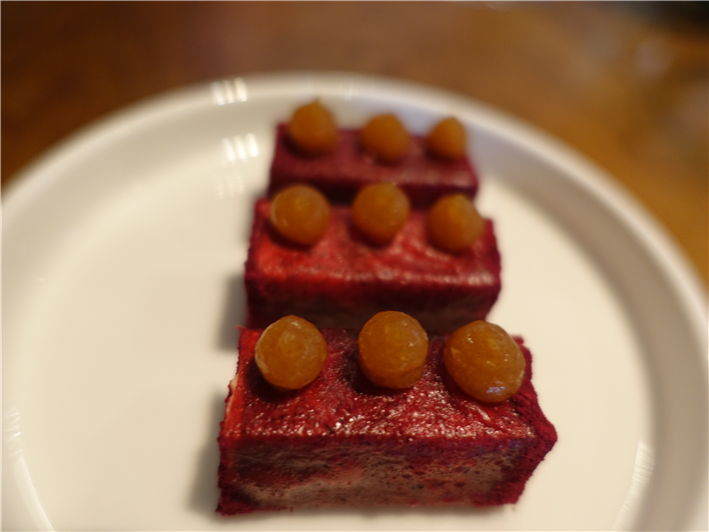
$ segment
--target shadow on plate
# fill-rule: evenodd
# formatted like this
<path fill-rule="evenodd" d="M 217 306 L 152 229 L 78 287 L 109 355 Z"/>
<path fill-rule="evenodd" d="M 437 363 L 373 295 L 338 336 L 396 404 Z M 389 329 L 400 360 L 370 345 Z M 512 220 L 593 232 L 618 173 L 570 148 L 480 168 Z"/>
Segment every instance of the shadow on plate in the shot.
<path fill-rule="evenodd" d="M 222 395 L 215 394 L 209 404 L 209 410 L 206 414 L 209 430 L 205 437 L 203 448 L 198 457 L 195 478 L 188 502 L 188 507 L 195 512 L 212 518 L 211 520 L 217 522 L 221 520 L 216 510 L 219 494 L 217 482 L 217 472 L 219 464 L 219 451 L 217 441 L 221 422 L 224 416 L 224 403 L 227 393 L 226 385 Z"/>
<path fill-rule="evenodd" d="M 230 353 L 236 353 L 238 337 L 238 325 L 245 325 L 246 315 L 246 294 L 244 284 L 244 275 L 241 273 L 232 276 L 227 279 L 225 287 L 225 292 L 221 314 L 222 318 L 220 322 L 216 333 L 218 349 L 226 351 Z"/>

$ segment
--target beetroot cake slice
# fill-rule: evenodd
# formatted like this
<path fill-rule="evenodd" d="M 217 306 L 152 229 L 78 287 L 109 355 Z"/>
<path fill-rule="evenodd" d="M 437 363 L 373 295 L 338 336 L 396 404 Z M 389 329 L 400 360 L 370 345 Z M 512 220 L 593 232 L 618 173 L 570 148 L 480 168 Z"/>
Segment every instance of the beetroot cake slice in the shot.
<path fill-rule="evenodd" d="M 446 160 L 432 156 L 426 150 L 424 137 L 412 135 L 408 151 L 400 162 L 389 164 L 378 162 L 361 150 L 358 138 L 359 130 L 341 129 L 338 147 L 333 153 L 316 156 L 303 156 L 287 137 L 287 124 L 278 124 L 276 132 L 276 145 L 270 173 L 269 196 L 286 186 L 297 183 L 311 184 L 320 190 L 333 202 L 350 204 L 359 188 L 376 182 L 388 181 L 396 184 L 406 192 L 414 208 L 427 208 L 442 194 L 462 193 L 472 198 L 476 195 L 478 187 L 478 175 L 467 157 L 457 160 Z"/>
<path fill-rule="evenodd" d="M 357 335 L 342 329 L 323 329 L 329 356 L 318 378 L 303 389 L 286 393 L 277 391 L 263 379 L 253 359 L 254 347 L 262 331 L 245 329 L 241 333 L 237 376 L 231 382 L 219 438 L 220 453 L 219 484 L 221 490 L 218 511 L 225 515 L 306 507 L 446 505 L 486 506 L 517 502 L 529 477 L 558 439 L 554 427 L 541 412 L 531 380 L 531 354 L 518 337 L 528 366 L 520 392 L 500 404 L 484 404 L 464 394 L 448 374 L 441 358 L 445 337 L 430 337 L 428 359 L 422 379 L 407 391 L 386 390 L 372 385 L 357 367 Z"/>
<path fill-rule="evenodd" d="M 476 319 L 484 319 L 495 302 L 501 288 L 499 255 L 491 221 L 487 220 L 481 237 L 464 253 L 453 255 L 433 248 L 427 241 L 425 225 L 427 213 L 413 210 L 404 227 L 388 246 L 372 245 L 356 231 L 350 220 L 350 208 L 342 206 L 332 206 L 330 225 L 322 238 L 311 247 L 297 246 L 289 243 L 274 230 L 268 220 L 270 200 L 258 200 L 256 206 L 245 273 L 248 310 L 248 328 L 262 328 L 287 315 L 297 315 L 320 327 L 361 328 L 371 316 L 383 310 L 398 310 L 415 317 L 428 332 L 450 332 Z"/>

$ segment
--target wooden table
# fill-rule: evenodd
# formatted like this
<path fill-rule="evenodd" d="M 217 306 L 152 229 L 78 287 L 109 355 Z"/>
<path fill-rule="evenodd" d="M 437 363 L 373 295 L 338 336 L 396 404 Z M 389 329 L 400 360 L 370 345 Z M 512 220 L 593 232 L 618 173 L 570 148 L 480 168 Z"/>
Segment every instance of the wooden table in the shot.
<path fill-rule="evenodd" d="M 92 121 L 137 100 L 187 84 L 255 72 L 293 70 L 343 70 L 390 76 L 431 84 L 482 100 L 548 131 L 599 164 L 618 179 L 670 230 L 706 283 L 708 275 L 709 30 L 706 3 L 422 3 L 97 2 L 73 3 L 2 2 L 2 183 L 4 189 L 18 171 L 58 141 Z"/>

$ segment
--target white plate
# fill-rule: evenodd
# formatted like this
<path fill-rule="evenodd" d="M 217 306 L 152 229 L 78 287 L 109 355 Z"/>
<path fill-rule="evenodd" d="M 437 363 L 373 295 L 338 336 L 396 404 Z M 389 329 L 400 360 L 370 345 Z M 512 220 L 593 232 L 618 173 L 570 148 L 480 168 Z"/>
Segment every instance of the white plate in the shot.
<path fill-rule="evenodd" d="M 706 528 L 707 402 L 707 311 L 704 292 L 674 246 L 637 204 L 589 163 L 542 134 L 477 103 L 430 88 L 359 76 L 333 74 L 258 76 L 222 81 L 169 94 L 121 112 L 74 137 L 30 168 L 3 199 L 3 528 L 208 530 L 213 529 L 522 529 L 529 530 Z M 422 131 L 443 114 L 456 114 L 472 132 L 471 149 L 484 178 L 478 207 L 495 219 L 503 260 L 503 293 L 490 319 L 525 337 L 535 354 L 535 382 L 543 409 L 559 431 L 559 442 L 535 473 L 517 505 L 485 510 L 310 511 L 223 518 L 215 514 L 218 422 L 236 359 L 234 325 L 245 315 L 242 279 L 252 201 L 264 191 L 272 149 L 274 123 L 314 96 L 321 96 L 342 124 L 356 125 L 378 110 L 397 111 L 411 130 Z"/>

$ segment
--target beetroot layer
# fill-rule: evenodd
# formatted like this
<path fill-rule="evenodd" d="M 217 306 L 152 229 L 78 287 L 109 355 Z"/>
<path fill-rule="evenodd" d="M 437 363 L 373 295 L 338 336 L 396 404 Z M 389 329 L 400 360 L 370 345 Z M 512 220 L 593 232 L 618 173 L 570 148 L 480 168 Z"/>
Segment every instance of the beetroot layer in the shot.
<path fill-rule="evenodd" d="M 364 186 L 375 182 L 388 181 L 397 184 L 406 192 L 415 208 L 427 208 L 442 194 L 461 193 L 474 198 L 478 189 L 478 175 L 467 157 L 458 160 L 448 161 L 431 156 L 426 151 L 424 138 L 412 135 L 408 151 L 402 160 L 393 164 L 384 164 L 363 153 L 359 145 L 357 130 L 340 129 L 340 139 L 337 149 L 331 154 L 309 157 L 300 153 L 288 139 L 285 124 L 277 126 L 275 151 L 270 173 L 269 195 L 290 184 L 299 183 L 311 184 L 325 193 L 331 201 L 349 204 L 358 190 Z"/>
<path fill-rule="evenodd" d="M 348 207 L 333 206 L 330 226 L 321 240 L 311 247 L 299 247 L 290 244 L 273 231 L 268 221 L 269 200 L 259 200 L 256 205 L 245 275 L 249 317 L 248 327 L 262 329 L 283 316 L 294 314 L 310 321 L 319 327 L 338 327 L 358 329 L 373 315 L 382 310 L 396 310 L 408 313 L 419 321 L 428 332 L 449 332 L 476 319 L 484 319 L 497 299 L 500 289 L 500 258 L 491 221 L 487 220 L 482 236 L 467 252 L 454 255 L 433 248 L 426 239 L 425 212 L 413 211 L 406 225 L 388 246 L 371 245 L 351 225 Z"/>
<path fill-rule="evenodd" d="M 411 389 L 397 392 L 380 389 L 370 384 L 358 369 L 356 335 L 341 329 L 322 330 L 328 345 L 328 359 L 317 380 L 297 392 L 279 393 L 263 380 L 253 360 L 253 349 L 262 331 L 241 330 L 238 373 L 231 385 L 219 439 L 220 452 L 219 483 L 221 494 L 218 511 L 225 515 L 305 507 L 360 506 L 464 505 L 487 506 L 516 502 L 532 472 L 556 442 L 556 431 L 540 410 L 531 379 L 531 355 L 518 338 L 528 364 L 522 389 L 507 401 L 494 405 L 481 403 L 464 394 L 447 373 L 442 362 L 443 337 L 431 337 L 429 354 L 423 378 Z"/>

